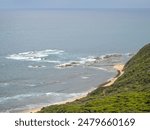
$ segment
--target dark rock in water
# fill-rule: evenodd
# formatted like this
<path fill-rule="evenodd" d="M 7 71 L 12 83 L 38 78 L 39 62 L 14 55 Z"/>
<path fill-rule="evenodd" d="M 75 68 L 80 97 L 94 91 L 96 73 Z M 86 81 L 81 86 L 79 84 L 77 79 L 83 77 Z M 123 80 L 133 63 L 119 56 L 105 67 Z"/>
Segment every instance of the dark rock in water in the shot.
<path fill-rule="evenodd" d="M 61 64 L 56 66 L 56 67 L 61 68 L 70 67 L 79 65 L 81 64 L 77 61 L 73 61 L 73 62 Z"/>
<path fill-rule="evenodd" d="M 72 64 L 67 64 L 63 67 L 68 67 L 72 66 Z"/>
<path fill-rule="evenodd" d="M 123 55 L 119 54 L 110 54 L 106 55 L 103 57 L 104 59 L 116 57 L 121 57 Z"/>
<path fill-rule="evenodd" d="M 71 67 L 73 65 L 69 63 L 65 63 L 67 64 L 61 64 L 56 66 L 59 68 Z"/>
<path fill-rule="evenodd" d="M 103 58 L 99 57 L 95 57 L 94 59 L 97 60 L 101 60 Z"/>
<path fill-rule="evenodd" d="M 75 65 L 79 65 L 79 62 L 76 62 L 74 61 L 69 64 Z"/>

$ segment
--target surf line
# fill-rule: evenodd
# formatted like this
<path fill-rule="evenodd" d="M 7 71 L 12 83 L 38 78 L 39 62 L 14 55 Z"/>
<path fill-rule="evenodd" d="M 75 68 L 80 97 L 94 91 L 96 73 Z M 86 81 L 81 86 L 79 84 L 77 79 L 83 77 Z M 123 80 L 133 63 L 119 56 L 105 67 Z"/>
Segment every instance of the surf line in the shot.
<path fill-rule="evenodd" d="M 114 83 L 124 72 L 124 65 L 122 64 L 117 64 L 112 67 L 117 70 L 118 74 L 113 78 L 109 79 L 108 81 L 101 85 L 101 87 L 108 87 L 114 84 Z M 65 101 L 59 102 L 52 104 L 50 105 L 59 105 L 68 103 L 73 102 L 76 100 L 80 100 L 82 98 L 86 97 L 88 94 L 97 89 L 98 88 L 93 88 L 91 89 L 79 96 L 71 99 L 69 99 Z M 41 108 L 37 108 L 30 110 L 24 111 L 26 114 L 26 112 L 29 113 L 30 112 L 35 113 L 41 110 L 43 107 L 39 107 Z"/>

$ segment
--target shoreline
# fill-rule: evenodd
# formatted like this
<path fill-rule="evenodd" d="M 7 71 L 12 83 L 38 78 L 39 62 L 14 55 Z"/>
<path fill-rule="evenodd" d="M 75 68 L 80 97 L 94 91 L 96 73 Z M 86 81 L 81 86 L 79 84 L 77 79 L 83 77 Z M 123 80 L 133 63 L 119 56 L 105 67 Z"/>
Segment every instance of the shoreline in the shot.
<path fill-rule="evenodd" d="M 102 87 L 107 87 L 113 85 L 111 84 L 115 84 L 114 83 L 124 72 L 123 68 L 124 70 L 124 65 L 122 64 L 117 64 L 112 67 L 117 70 L 118 74 L 114 77 L 108 80 L 108 82 Z"/>
<path fill-rule="evenodd" d="M 80 96 L 69 99 L 67 99 L 67 100 L 54 103 L 50 104 L 49 105 L 36 108 L 25 110 L 20 113 L 35 113 L 39 111 L 44 107 L 46 107 L 52 105 L 59 105 L 64 104 L 75 101 L 76 100 L 86 97 L 88 94 L 97 89 L 98 88 L 93 88 L 81 94 Z"/>
<path fill-rule="evenodd" d="M 46 107 L 52 105 L 59 105 L 64 104 L 75 101 L 76 100 L 78 100 L 87 96 L 88 94 L 97 89 L 98 88 L 93 88 L 89 90 L 81 95 L 77 97 L 76 97 L 63 101 L 52 104 L 46 105 L 48 106 L 44 106 L 37 108 L 35 108 L 27 110 L 22 111 L 22 113 L 35 113 L 39 111 L 44 107 Z M 112 85 L 113 83 L 114 85 L 114 83 L 124 72 L 124 64 L 117 64 L 112 67 L 118 72 L 116 76 L 110 79 L 109 79 L 105 82 L 100 85 L 103 87 L 108 87 Z"/>

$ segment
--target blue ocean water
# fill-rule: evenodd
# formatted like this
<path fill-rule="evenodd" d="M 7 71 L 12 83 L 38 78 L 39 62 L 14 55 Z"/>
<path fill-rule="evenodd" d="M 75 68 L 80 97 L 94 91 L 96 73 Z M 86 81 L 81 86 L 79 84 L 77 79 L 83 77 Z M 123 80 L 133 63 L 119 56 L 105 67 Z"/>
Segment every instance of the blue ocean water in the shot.
<path fill-rule="evenodd" d="M 95 88 L 100 84 L 112 77 L 115 76 L 116 72 L 113 68 L 114 64 L 127 62 L 142 46 L 150 41 L 149 33 L 150 35 L 150 9 L 96 9 L 94 10 L 1 10 L 0 13 L 0 112 L 19 112 L 30 109 L 66 100 L 83 94 L 90 89 Z"/>

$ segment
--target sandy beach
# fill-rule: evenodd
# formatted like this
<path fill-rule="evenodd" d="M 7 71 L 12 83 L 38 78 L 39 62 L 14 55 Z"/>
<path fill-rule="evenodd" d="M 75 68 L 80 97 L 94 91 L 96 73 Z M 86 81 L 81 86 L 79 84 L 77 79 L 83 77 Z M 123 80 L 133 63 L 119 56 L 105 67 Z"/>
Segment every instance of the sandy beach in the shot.
<path fill-rule="evenodd" d="M 117 76 L 116 76 L 113 78 L 109 79 L 105 85 L 102 87 L 107 87 L 112 85 L 124 72 L 123 68 L 124 70 L 124 65 L 122 64 L 117 64 L 112 67 L 118 72 Z M 94 91 L 96 88 L 91 88 L 93 89 L 89 90 L 81 95 L 77 97 L 70 99 L 66 100 L 66 101 L 59 102 L 52 104 L 50 104 L 47 106 L 51 105 L 66 104 L 64 103 L 72 102 L 78 99 L 80 99 L 87 96 L 90 92 Z M 21 112 L 24 113 L 35 113 L 39 111 L 44 107 L 46 107 L 46 106 L 42 106 L 42 107 L 31 109 L 23 111 Z"/>
<path fill-rule="evenodd" d="M 124 65 L 122 64 L 118 64 L 114 65 L 114 70 L 115 68 L 118 72 L 117 76 L 108 80 L 108 83 L 103 86 L 106 87 L 113 85 L 112 84 L 125 72 L 123 71 Z"/>

